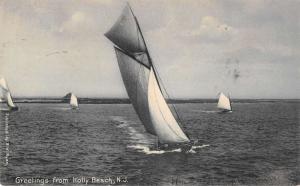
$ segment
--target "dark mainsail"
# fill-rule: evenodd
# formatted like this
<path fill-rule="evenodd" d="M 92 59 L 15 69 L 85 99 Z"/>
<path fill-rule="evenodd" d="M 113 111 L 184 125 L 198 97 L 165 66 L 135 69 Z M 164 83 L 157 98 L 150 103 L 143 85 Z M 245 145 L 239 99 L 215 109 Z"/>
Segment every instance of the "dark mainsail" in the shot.
<path fill-rule="evenodd" d="M 116 45 L 120 48 L 124 49 L 128 52 L 133 54 L 146 52 L 146 47 L 142 37 L 141 33 L 137 24 L 135 18 L 130 9 L 129 5 L 127 5 L 124 9 L 122 14 L 117 21 L 113 26 L 105 35 L 108 39 L 109 39 Z"/>
<path fill-rule="evenodd" d="M 126 89 L 129 97 L 134 107 L 134 108 L 145 127 L 146 131 L 156 136 L 156 134 L 152 125 L 151 126 L 151 121 L 149 113 L 147 93 L 148 89 L 149 69 L 131 57 L 127 55 L 119 49 L 115 47 L 115 50 L 118 62 L 119 67 L 122 77 Z"/>

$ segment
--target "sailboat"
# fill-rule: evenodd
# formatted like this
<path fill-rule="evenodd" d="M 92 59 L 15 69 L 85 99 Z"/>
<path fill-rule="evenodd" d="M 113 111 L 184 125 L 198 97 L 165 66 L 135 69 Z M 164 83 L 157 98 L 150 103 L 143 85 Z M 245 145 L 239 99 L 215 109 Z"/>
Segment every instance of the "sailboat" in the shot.
<path fill-rule="evenodd" d="M 157 146 L 161 149 L 168 147 L 169 148 L 180 147 L 183 149 L 191 147 L 191 141 L 187 135 L 183 131 L 167 104 L 162 92 L 162 86 L 158 79 L 158 74 L 152 60 L 148 50 L 137 19 L 134 14 L 129 4 L 127 3 L 121 15 L 117 21 L 105 35 L 114 45 L 114 47 L 120 71 L 127 93 L 136 112 L 146 131 L 151 134 L 157 137 L 158 141 Z"/>
<path fill-rule="evenodd" d="M 218 102 L 217 107 L 223 111 L 220 112 L 232 112 L 232 108 L 231 103 L 229 96 L 228 97 L 223 93 L 222 92 L 219 94 L 219 98 Z"/>
<path fill-rule="evenodd" d="M 18 108 L 14 103 L 9 89 L 5 79 L 3 78 L 1 78 L 0 81 L 0 87 L 2 94 L 3 97 L 2 98 L 7 104 L 7 105 L 9 108 L 9 110 L 18 110 Z"/>
<path fill-rule="evenodd" d="M 72 93 L 71 92 L 70 101 L 70 105 L 72 109 L 78 109 L 79 108 L 78 103 L 77 97 Z"/>

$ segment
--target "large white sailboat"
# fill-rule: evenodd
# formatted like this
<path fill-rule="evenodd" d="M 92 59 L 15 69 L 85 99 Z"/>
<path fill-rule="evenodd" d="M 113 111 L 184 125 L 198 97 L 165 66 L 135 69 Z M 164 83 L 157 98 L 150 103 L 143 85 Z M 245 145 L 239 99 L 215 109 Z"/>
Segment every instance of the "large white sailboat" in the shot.
<path fill-rule="evenodd" d="M 0 81 L 0 88 L 2 95 L 1 101 L 2 99 L 3 101 L 1 102 L 6 102 L 7 106 L 8 106 L 9 110 L 18 110 L 18 108 L 14 103 L 9 89 L 5 79 L 3 78 L 1 78 Z"/>
<path fill-rule="evenodd" d="M 157 136 L 158 141 L 158 145 L 160 148 L 169 147 L 175 147 L 179 146 L 189 148 L 191 143 L 189 138 L 183 131 L 170 109 L 162 93 L 162 85 L 158 80 L 158 76 L 148 50 L 138 22 L 129 4 L 127 4 L 119 18 L 109 31 L 105 35 L 110 41 L 114 43 L 114 47 L 119 67 L 126 90 L 133 106 L 136 112 L 145 128 L 146 131 L 151 134 Z"/>
<path fill-rule="evenodd" d="M 72 109 L 78 109 L 79 108 L 78 103 L 77 97 L 72 93 L 71 92 L 70 101 L 70 105 Z"/>
<path fill-rule="evenodd" d="M 218 102 L 217 107 L 223 111 L 221 112 L 232 112 L 232 108 L 231 103 L 229 96 L 228 97 L 223 93 L 222 92 L 219 94 L 219 98 Z"/>

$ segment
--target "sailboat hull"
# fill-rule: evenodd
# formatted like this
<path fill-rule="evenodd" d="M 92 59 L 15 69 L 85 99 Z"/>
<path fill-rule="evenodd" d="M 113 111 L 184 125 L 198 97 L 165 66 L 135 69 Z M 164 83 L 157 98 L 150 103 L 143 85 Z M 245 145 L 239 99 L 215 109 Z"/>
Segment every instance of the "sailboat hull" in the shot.
<path fill-rule="evenodd" d="M 18 111 L 20 109 L 17 107 L 12 107 L 8 110 L 11 111 Z"/>
<path fill-rule="evenodd" d="M 232 110 L 223 110 L 219 111 L 220 114 L 231 113 L 232 113 Z"/>
<path fill-rule="evenodd" d="M 190 142 L 180 143 L 159 143 L 158 141 L 157 148 L 158 150 L 162 150 L 169 151 L 179 149 L 181 149 L 181 152 L 187 152 L 191 150 L 193 145 L 194 145 L 194 142 L 192 141 L 188 141 Z"/>

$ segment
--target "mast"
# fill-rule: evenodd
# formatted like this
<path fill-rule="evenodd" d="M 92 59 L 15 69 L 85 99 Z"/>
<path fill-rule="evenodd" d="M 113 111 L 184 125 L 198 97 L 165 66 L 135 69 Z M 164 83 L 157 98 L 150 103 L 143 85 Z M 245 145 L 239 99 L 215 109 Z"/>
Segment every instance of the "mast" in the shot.
<path fill-rule="evenodd" d="M 157 79 L 157 73 L 155 68 L 154 67 L 151 56 L 150 56 L 147 45 L 144 38 L 143 34 L 141 34 L 142 39 L 146 49 L 145 52 L 149 60 L 150 66 L 153 67 L 153 70 L 156 77 Z M 138 21 L 129 3 L 127 2 L 129 8 L 133 16 L 136 23 L 138 29 L 140 33 L 143 33 L 141 29 Z M 158 82 L 160 89 L 161 91 L 161 87 L 160 82 Z"/>
<path fill-rule="evenodd" d="M 228 96 L 230 105 L 231 111 L 233 110 L 232 107 L 230 95 L 228 92 Z"/>
<path fill-rule="evenodd" d="M 148 50 L 147 44 L 144 38 L 143 34 L 141 34 L 142 39 L 146 49 L 145 52 L 149 60 L 150 66 L 153 67 L 154 74 L 156 78 L 158 81 L 158 84 L 161 91 L 163 92 L 162 90 L 162 86 L 160 81 L 159 80 L 160 79 L 162 79 L 158 77 L 158 72 L 157 74 L 156 68 L 153 63 L 152 59 L 149 53 L 149 48 Z M 127 1 L 127 4 L 131 12 L 134 17 L 134 19 L 136 23 L 138 29 L 140 33 L 143 33 L 140 26 L 138 21 L 129 3 Z M 166 90 L 167 89 L 163 88 L 165 93 L 168 95 Z M 177 114 L 177 111 L 176 112 Z"/>
<path fill-rule="evenodd" d="M 156 78 L 157 79 L 159 88 L 162 93 L 165 92 L 167 96 L 167 98 L 171 98 L 170 97 L 165 87 L 164 86 L 162 81 L 157 71 L 155 66 L 154 65 L 151 57 L 149 53 L 149 48 L 148 50 L 147 44 L 144 38 L 143 34 L 141 34 L 141 37 L 145 46 L 146 49 L 145 52 L 149 60 L 150 66 L 152 66 L 153 71 Z M 138 21 L 128 1 L 127 4 L 133 16 L 136 23 L 138 29 L 140 33 L 143 33 L 140 26 Z M 182 122 L 177 111 L 176 106 L 171 103 L 170 103 L 175 112 L 177 120 L 179 120 L 179 122 L 182 128 Z M 186 130 L 185 133 L 187 133 Z"/>

